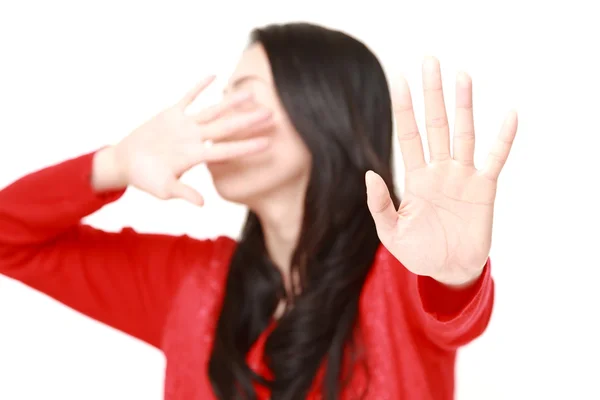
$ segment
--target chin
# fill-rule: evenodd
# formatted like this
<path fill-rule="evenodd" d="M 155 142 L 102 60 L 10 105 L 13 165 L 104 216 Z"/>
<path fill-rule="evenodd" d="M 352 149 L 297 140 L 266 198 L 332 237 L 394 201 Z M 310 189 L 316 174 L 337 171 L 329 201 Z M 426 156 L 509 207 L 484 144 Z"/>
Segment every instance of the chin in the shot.
<path fill-rule="evenodd" d="M 260 197 L 258 183 L 261 180 L 248 176 L 242 176 L 248 174 L 233 173 L 225 173 L 225 171 L 220 171 L 219 168 L 215 168 L 211 173 L 214 186 L 219 196 L 225 200 L 231 202 L 246 205 L 251 204 L 256 197 Z"/>
<path fill-rule="evenodd" d="M 219 196 L 223 199 L 229 202 L 245 205 L 251 204 L 253 198 L 256 198 L 255 194 L 250 190 L 243 190 L 246 188 L 237 187 L 233 187 L 226 185 L 215 185 L 216 190 Z"/>
<path fill-rule="evenodd" d="M 295 188 L 301 189 L 308 179 L 305 163 L 291 163 L 287 160 L 276 162 L 258 162 L 252 163 L 248 160 L 222 163 L 212 163 L 208 167 L 215 188 L 220 197 L 227 201 L 245 205 L 253 209 L 264 203 L 267 198 L 280 197 L 279 193 L 283 192 L 288 193 L 290 188 L 295 192 Z"/>

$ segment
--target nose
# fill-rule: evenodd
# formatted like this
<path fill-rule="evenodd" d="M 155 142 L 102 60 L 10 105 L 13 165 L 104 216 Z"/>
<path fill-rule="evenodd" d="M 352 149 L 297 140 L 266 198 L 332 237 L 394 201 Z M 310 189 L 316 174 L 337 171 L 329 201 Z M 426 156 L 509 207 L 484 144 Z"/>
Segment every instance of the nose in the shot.
<path fill-rule="evenodd" d="M 246 129 L 241 130 L 219 141 L 234 141 L 247 139 L 259 135 L 269 134 L 269 131 L 272 131 L 274 126 L 273 121 L 273 117 L 263 122 L 258 123 Z M 267 110 L 268 108 L 256 101 L 254 97 L 251 97 L 247 100 L 236 104 L 228 109 L 221 117 L 225 119 L 242 116 L 242 115 L 254 113 L 263 110 Z M 227 101 L 227 97 L 224 97 L 223 101 Z"/>

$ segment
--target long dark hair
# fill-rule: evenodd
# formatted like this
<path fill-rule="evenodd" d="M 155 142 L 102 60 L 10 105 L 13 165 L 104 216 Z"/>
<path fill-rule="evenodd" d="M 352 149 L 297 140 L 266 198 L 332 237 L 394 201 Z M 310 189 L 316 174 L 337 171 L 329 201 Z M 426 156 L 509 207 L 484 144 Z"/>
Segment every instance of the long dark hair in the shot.
<path fill-rule="evenodd" d="M 367 207 L 364 177 L 367 170 L 372 169 L 382 175 L 393 195 L 392 162 L 392 113 L 389 89 L 384 72 L 376 56 L 361 42 L 341 32 L 306 23 L 290 23 L 253 30 L 250 43 L 260 43 L 266 51 L 279 97 L 292 123 L 312 155 L 312 168 L 304 205 L 304 216 L 298 242 L 292 260 L 292 276 L 300 277 L 292 293 L 286 293 L 281 274 L 267 255 L 261 226 L 256 215 L 250 211 L 239 243 L 232 259 L 223 303 L 209 365 L 209 374 L 216 395 L 223 400 L 240 399 L 256 399 L 253 382 L 270 387 L 272 399 L 281 400 L 305 398 L 321 365 L 326 361 L 325 374 L 321 386 L 325 399 L 338 399 L 344 380 L 346 353 L 352 342 L 362 287 L 372 264 L 379 242 L 374 223 Z M 245 362 L 247 352 L 271 322 L 275 309 L 283 298 L 289 305 L 265 343 L 265 359 L 274 379 L 257 376 Z"/>

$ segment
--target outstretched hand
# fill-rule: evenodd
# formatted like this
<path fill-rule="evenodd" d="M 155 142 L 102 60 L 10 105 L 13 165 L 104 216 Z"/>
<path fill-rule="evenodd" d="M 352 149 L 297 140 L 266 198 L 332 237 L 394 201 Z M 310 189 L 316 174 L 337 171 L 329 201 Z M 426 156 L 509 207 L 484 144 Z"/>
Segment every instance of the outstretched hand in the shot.
<path fill-rule="evenodd" d="M 400 207 L 396 210 L 383 179 L 372 171 L 366 172 L 366 182 L 369 208 L 374 219 L 381 242 L 406 268 L 415 274 L 429 276 L 445 284 L 460 286 L 468 284 L 479 277 L 487 261 L 491 245 L 493 213 L 498 177 L 508 157 L 517 129 L 517 116 L 514 111 L 509 114 L 502 127 L 495 145 L 488 156 L 485 166 L 479 170 L 474 167 L 474 147 L 475 143 L 471 78 L 463 73 L 458 75 L 456 87 L 456 113 L 452 149 L 451 153 L 449 129 L 444 100 L 439 62 L 433 58 L 428 58 L 423 64 L 423 79 L 427 135 L 430 157 L 429 164 L 425 161 L 421 138 L 415 120 L 410 92 L 407 84 L 404 80 L 394 89 L 394 111 L 397 124 L 398 137 L 405 167 L 405 191 Z"/>
<path fill-rule="evenodd" d="M 215 79 L 211 76 L 205 79 L 189 92 L 176 104 L 162 111 L 136 129 L 115 146 L 100 151 L 96 157 L 93 178 L 94 187 L 99 190 L 131 185 L 161 199 L 181 198 L 197 205 L 202 205 L 204 200 L 201 194 L 193 188 L 183 183 L 180 178 L 187 171 L 198 164 L 225 161 L 264 151 L 270 142 L 263 132 L 272 126 L 273 122 L 271 111 L 254 103 L 250 93 L 239 92 L 225 99 L 220 103 L 194 114 L 187 114 L 186 109 L 207 86 Z M 248 111 L 237 112 L 230 116 L 231 111 L 241 104 L 253 105 Z M 238 138 L 243 131 L 245 138 Z"/>

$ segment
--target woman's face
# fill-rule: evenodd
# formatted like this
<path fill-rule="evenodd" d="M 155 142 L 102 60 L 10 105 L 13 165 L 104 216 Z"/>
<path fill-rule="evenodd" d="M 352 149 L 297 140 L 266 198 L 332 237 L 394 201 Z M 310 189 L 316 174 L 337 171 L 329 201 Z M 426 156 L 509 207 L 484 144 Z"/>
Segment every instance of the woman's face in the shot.
<path fill-rule="evenodd" d="M 261 153 L 219 163 L 212 163 L 208 166 L 218 193 L 226 200 L 252 206 L 269 195 L 284 188 L 296 188 L 307 182 L 310 171 L 311 158 L 308 150 L 291 124 L 286 112 L 279 100 L 274 84 L 268 59 L 262 45 L 254 44 L 244 52 L 225 90 L 225 97 L 239 91 L 248 91 L 253 97 L 253 101 L 239 107 L 233 112 L 246 112 L 259 105 L 268 109 L 272 112 L 274 123 L 267 128 L 254 132 L 250 132 L 231 139 L 239 139 L 243 136 L 258 135 L 267 135 L 271 141 L 269 147 Z"/>

